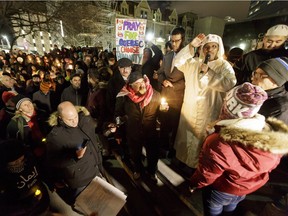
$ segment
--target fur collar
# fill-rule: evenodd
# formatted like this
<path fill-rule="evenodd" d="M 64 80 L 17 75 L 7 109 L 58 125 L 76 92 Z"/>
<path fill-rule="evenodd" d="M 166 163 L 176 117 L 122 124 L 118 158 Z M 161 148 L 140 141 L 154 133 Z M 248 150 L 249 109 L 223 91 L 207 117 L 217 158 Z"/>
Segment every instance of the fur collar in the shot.
<path fill-rule="evenodd" d="M 54 126 L 58 125 L 59 123 L 58 119 L 59 115 L 58 111 L 54 111 L 56 112 L 53 112 L 50 116 L 48 120 L 49 125 L 53 127 Z M 79 115 L 80 112 L 83 112 L 85 116 L 88 116 L 90 114 L 88 110 L 85 107 L 81 106 L 75 106 L 76 109 Z"/>
<path fill-rule="evenodd" d="M 242 144 L 246 146 L 249 146 L 276 154 L 288 154 L 288 126 L 282 121 L 275 118 L 267 118 L 265 126 L 264 124 L 264 129 L 261 130 L 253 129 L 253 124 L 255 126 L 256 122 L 253 122 L 252 126 L 250 121 L 250 127 L 235 127 L 234 124 L 226 125 L 223 127 L 221 127 L 220 136 L 224 141 L 231 142 L 237 142 Z M 248 121 L 249 123 L 249 118 Z"/>

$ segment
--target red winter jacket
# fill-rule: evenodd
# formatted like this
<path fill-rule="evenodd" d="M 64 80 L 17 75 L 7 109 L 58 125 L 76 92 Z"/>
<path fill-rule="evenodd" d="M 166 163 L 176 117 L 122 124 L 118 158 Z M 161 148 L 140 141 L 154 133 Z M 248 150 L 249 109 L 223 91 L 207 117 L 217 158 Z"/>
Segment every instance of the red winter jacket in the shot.
<path fill-rule="evenodd" d="M 254 192 L 265 184 L 269 178 L 269 173 L 279 164 L 281 156 L 288 152 L 288 142 L 287 125 L 280 121 L 275 119 L 266 120 L 276 131 L 257 131 L 249 129 L 237 128 L 232 126 L 221 128 L 220 133 L 214 133 L 208 136 L 203 145 L 203 148 L 199 158 L 199 165 L 191 180 L 191 186 L 199 188 L 210 185 L 216 190 L 227 193 L 242 196 Z"/>

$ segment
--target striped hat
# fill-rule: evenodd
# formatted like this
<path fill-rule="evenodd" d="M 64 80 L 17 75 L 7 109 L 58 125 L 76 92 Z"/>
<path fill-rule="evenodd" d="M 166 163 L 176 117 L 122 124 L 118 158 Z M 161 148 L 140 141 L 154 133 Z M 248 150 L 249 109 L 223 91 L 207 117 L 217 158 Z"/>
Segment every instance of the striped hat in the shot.
<path fill-rule="evenodd" d="M 274 81 L 279 87 L 285 84 L 288 80 L 288 58 L 284 57 L 273 58 L 265 61 L 261 63 L 258 67 L 259 68 L 261 68 L 268 76 L 274 80 Z"/>
<path fill-rule="evenodd" d="M 30 98 L 24 96 L 24 95 L 19 94 L 17 95 L 16 96 L 12 98 L 13 103 L 14 102 L 16 110 L 18 110 L 23 102 L 25 101 L 29 101 L 32 102 Z"/>

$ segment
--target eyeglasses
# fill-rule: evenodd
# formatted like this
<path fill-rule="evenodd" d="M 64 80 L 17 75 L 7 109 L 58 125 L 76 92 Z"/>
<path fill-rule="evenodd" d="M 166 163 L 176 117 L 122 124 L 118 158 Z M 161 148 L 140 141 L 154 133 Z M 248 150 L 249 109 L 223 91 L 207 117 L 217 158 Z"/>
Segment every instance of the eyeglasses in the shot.
<path fill-rule="evenodd" d="M 171 43 L 177 43 L 183 40 L 181 39 L 177 39 L 179 40 L 170 40 Z"/>
<path fill-rule="evenodd" d="M 252 77 L 264 79 L 264 78 L 268 78 L 270 77 L 266 74 L 262 73 L 258 73 L 257 71 L 253 71 L 252 73 Z"/>

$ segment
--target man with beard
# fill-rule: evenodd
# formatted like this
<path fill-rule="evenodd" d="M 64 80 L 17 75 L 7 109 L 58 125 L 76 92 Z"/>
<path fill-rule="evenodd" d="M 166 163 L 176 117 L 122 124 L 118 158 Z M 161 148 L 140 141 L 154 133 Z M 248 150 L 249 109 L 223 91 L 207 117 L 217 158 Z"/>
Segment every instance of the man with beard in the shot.
<path fill-rule="evenodd" d="M 107 107 L 109 114 L 109 118 L 113 119 L 114 113 L 116 100 L 116 96 L 122 88 L 127 82 L 129 76 L 132 70 L 132 66 L 133 64 L 131 60 L 127 58 L 122 58 L 117 62 L 118 70 L 114 71 L 113 75 L 109 81 L 108 84 L 107 88 L 106 101 Z"/>
<path fill-rule="evenodd" d="M 161 130 L 161 146 L 170 150 L 171 157 L 175 155 L 173 147 L 178 125 L 184 95 L 185 83 L 184 74 L 176 68 L 174 68 L 174 59 L 179 51 L 184 47 L 185 37 L 185 30 L 181 27 L 177 27 L 171 31 L 171 42 L 173 51 L 169 52 L 164 56 L 163 61 L 161 67 L 157 72 L 158 76 L 158 81 L 162 84 L 161 96 L 166 98 L 169 105 L 169 111 L 163 114 L 160 119 L 162 127 Z"/>
<path fill-rule="evenodd" d="M 32 77 L 32 81 L 31 79 L 27 81 L 27 85 L 26 87 L 25 94 L 30 98 L 32 98 L 32 95 L 36 92 L 40 90 L 40 80 L 41 82 L 40 75 L 38 74 L 34 74 Z"/>
<path fill-rule="evenodd" d="M 269 28 L 265 35 L 263 39 L 263 47 L 260 49 L 252 51 L 244 55 L 240 60 L 235 63 L 234 68 L 237 80 L 237 85 L 242 84 L 245 82 L 251 82 L 251 77 L 252 73 L 260 63 L 264 61 L 272 58 L 281 57 L 288 57 L 288 50 L 285 49 L 284 44 L 288 37 L 288 26 L 280 24 Z"/>
<path fill-rule="evenodd" d="M 81 78 L 80 74 L 74 73 L 76 74 L 72 74 L 70 78 L 70 86 L 64 89 L 61 96 L 61 102 L 66 101 L 70 101 L 73 105 L 80 106 L 86 103 L 82 100 L 82 92 L 80 91 L 81 83 Z"/>
<path fill-rule="evenodd" d="M 142 156 L 142 147 L 145 146 L 147 159 L 147 171 L 149 176 L 152 181 L 157 181 L 155 174 L 157 169 L 157 164 L 159 157 L 159 147 L 157 140 L 156 121 L 160 104 L 160 93 L 154 90 L 150 84 L 148 77 L 144 74 L 144 78 L 141 72 L 133 72 L 129 77 L 128 82 L 121 90 L 118 94 L 116 100 L 115 113 L 116 119 L 119 118 L 123 121 L 126 128 L 126 137 L 134 172 L 132 177 L 136 180 L 139 179 L 143 170 L 143 165 L 141 160 Z"/>

